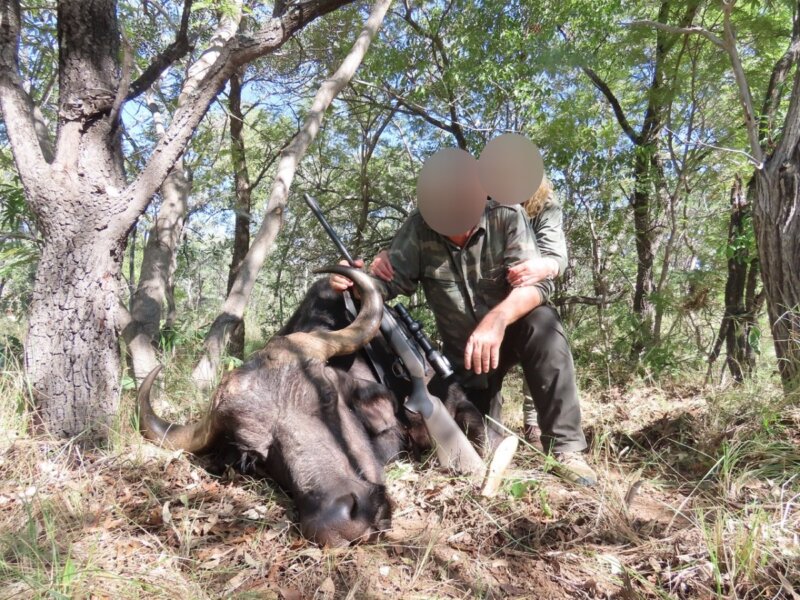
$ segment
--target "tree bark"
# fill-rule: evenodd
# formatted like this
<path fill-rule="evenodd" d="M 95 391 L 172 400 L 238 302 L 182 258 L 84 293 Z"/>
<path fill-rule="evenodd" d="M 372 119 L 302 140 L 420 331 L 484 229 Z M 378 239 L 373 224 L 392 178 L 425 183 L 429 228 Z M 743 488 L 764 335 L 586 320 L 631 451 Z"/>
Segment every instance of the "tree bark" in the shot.
<path fill-rule="evenodd" d="M 25 346 L 26 367 L 36 400 L 35 424 L 51 434 L 73 436 L 83 432 L 103 436 L 115 417 L 120 390 L 119 383 L 120 360 L 114 325 L 118 300 L 117 274 L 121 265 L 122 248 L 105 240 L 99 241 L 88 236 L 72 235 L 46 241 L 38 267 L 29 320 L 29 331 Z"/>
<path fill-rule="evenodd" d="M 282 224 L 289 191 L 298 165 L 320 129 L 324 113 L 334 99 L 352 78 L 382 22 L 392 0 L 377 0 L 351 51 L 331 78 L 323 82 L 316 94 L 304 123 L 299 132 L 282 153 L 264 218 L 223 306 L 220 314 L 215 320 L 204 343 L 204 354 L 193 372 L 193 379 L 198 387 L 206 389 L 213 384 L 216 372 L 229 336 L 242 319 L 258 273 L 273 245 Z"/>
<path fill-rule="evenodd" d="M 786 391 L 794 391 L 800 387 L 800 209 L 800 148 L 796 143 L 792 153 L 780 164 L 769 165 L 764 171 L 756 173 L 754 219 L 757 241 L 770 322 L 779 371 Z M 800 103 L 800 71 L 795 84 L 796 101 Z"/>
<path fill-rule="evenodd" d="M 772 123 L 776 118 L 780 104 L 782 83 L 794 67 L 794 78 L 779 139 L 770 155 L 766 151 L 766 143 L 771 137 L 771 131 L 757 131 L 755 124 L 747 123 L 750 139 L 761 139 L 761 147 L 750 141 L 754 156 L 761 157 L 756 150 L 764 151 L 763 166 L 755 170 L 753 218 L 762 275 L 778 368 L 784 388 L 788 392 L 800 390 L 800 1 L 795 2 L 792 35 L 787 51 L 775 64 L 765 96 L 763 112 L 758 120 L 763 124 Z M 726 32 L 733 69 L 737 76 L 743 106 L 747 107 L 750 96 L 747 82 L 742 73 L 729 13 L 726 13 Z"/>
<path fill-rule="evenodd" d="M 633 216 L 637 264 L 636 276 L 633 300 L 633 313 L 636 319 L 636 328 L 631 346 L 631 358 L 636 363 L 650 346 L 654 337 L 653 307 L 650 299 L 654 288 L 653 271 L 655 256 L 654 246 L 655 230 L 652 224 L 651 212 L 653 190 L 652 157 L 658 150 L 654 143 L 636 147 L 634 163 L 634 190 L 631 200 Z"/>
<path fill-rule="evenodd" d="M 737 175 L 731 189 L 730 199 L 731 207 L 727 242 L 728 246 L 727 277 L 725 291 L 725 309 L 717 339 L 709 356 L 708 362 L 710 370 L 718 357 L 724 342 L 727 351 L 726 366 L 734 379 L 738 384 L 750 376 L 755 365 L 755 355 L 750 339 L 751 330 L 755 325 L 759 305 L 755 288 L 758 275 L 758 259 L 750 255 L 747 242 L 749 234 L 751 208 L 743 188 L 741 178 Z"/>

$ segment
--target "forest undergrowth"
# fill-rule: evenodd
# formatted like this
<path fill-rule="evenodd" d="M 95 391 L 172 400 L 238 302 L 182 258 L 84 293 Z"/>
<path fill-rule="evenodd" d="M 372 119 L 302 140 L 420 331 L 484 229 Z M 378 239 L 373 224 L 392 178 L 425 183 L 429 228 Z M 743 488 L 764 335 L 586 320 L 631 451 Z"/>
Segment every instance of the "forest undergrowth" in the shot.
<path fill-rule="evenodd" d="M 590 459 L 601 479 L 594 489 L 573 487 L 546 473 L 544 456 L 523 443 L 501 493 L 491 500 L 480 497 L 471 485 L 442 473 L 434 464 L 394 463 L 385 470 L 394 507 L 393 527 L 379 542 L 340 549 L 321 549 L 300 537 L 291 500 L 274 485 L 230 472 L 219 478 L 209 474 L 195 458 L 157 448 L 138 437 L 132 422 L 133 392 L 125 393 L 123 413 L 106 449 L 86 449 L 79 439 L 63 441 L 29 435 L 22 416 L 26 383 L 18 365 L 5 365 L 0 385 L 3 412 L 0 416 L 0 598 L 444 598 L 800 598 L 800 407 L 783 398 L 775 382 L 759 381 L 723 390 L 686 384 L 584 390 L 584 424 L 590 440 Z M 185 419 L 203 409 L 205 401 L 175 388 L 164 411 L 175 419 Z M 520 432 L 520 381 L 512 380 L 504 413 L 508 428 Z"/>

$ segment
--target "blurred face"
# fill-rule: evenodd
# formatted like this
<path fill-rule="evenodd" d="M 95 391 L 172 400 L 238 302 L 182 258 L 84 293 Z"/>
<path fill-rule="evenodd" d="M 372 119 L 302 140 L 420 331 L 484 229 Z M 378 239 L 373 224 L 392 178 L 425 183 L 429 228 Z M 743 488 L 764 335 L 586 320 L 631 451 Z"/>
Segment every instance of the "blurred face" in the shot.
<path fill-rule="evenodd" d="M 417 183 L 417 203 L 420 213 L 428 226 L 435 231 L 445 236 L 457 236 L 460 232 L 469 231 L 479 220 L 484 210 L 486 202 L 486 194 L 480 183 L 475 159 L 465 151 L 449 148 L 438 151 L 426 160 Z"/>

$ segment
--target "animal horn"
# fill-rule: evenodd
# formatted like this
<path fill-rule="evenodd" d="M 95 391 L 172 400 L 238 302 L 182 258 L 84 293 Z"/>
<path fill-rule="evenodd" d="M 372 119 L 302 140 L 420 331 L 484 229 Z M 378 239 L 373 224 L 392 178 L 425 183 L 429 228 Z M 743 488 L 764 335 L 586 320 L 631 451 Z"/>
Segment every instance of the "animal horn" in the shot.
<path fill-rule="evenodd" d="M 208 448 L 213 440 L 215 432 L 213 411 L 209 412 L 203 420 L 185 425 L 175 425 L 168 422 L 154 413 L 150 400 L 151 388 L 162 367 L 159 365 L 150 372 L 141 384 L 138 394 L 139 426 L 140 431 L 146 439 L 171 449 L 180 449 L 193 453 L 198 453 Z"/>
<path fill-rule="evenodd" d="M 361 296 L 361 307 L 359 313 L 350 325 L 338 331 L 315 331 L 308 333 L 296 332 L 285 337 L 289 343 L 301 349 L 306 356 L 327 360 L 332 357 L 350 354 L 364 347 L 378 333 L 383 313 L 383 300 L 374 280 L 361 270 L 342 265 L 334 265 L 315 272 L 320 273 L 334 273 L 348 277 L 353 281 Z"/>

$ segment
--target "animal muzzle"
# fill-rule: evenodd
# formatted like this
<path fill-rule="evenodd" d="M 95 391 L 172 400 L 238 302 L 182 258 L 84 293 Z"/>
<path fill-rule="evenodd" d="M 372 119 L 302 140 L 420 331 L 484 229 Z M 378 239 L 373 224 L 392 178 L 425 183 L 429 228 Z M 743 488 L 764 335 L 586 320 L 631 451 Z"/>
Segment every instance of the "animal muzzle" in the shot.
<path fill-rule="evenodd" d="M 312 502 L 314 509 L 308 512 L 300 511 L 301 531 L 305 537 L 323 546 L 334 547 L 344 546 L 355 543 L 374 541 L 381 532 L 388 530 L 391 525 L 391 506 L 383 485 L 369 484 L 360 489 L 332 497 L 326 500 Z"/>

